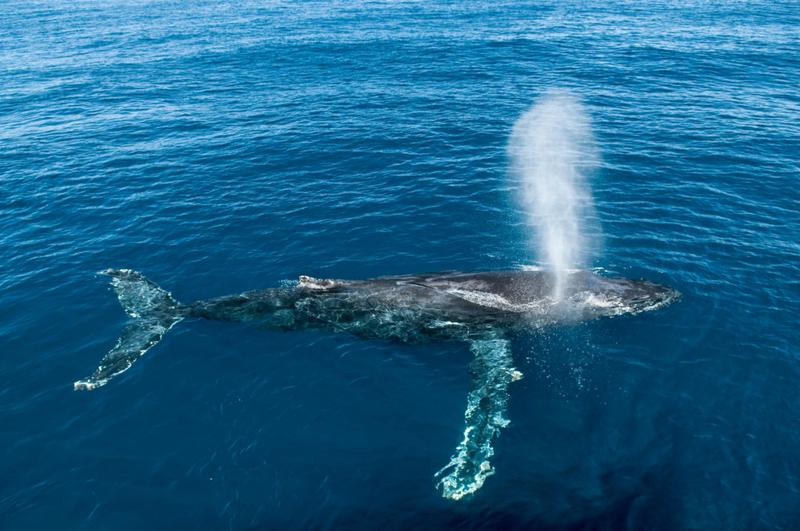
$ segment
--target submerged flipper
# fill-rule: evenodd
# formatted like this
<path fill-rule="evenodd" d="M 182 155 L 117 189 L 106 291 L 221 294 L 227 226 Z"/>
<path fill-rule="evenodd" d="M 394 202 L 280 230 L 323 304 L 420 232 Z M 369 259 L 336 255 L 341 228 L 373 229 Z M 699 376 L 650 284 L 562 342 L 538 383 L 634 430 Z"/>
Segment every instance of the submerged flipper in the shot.
<path fill-rule="evenodd" d="M 507 339 L 470 340 L 470 349 L 476 356 L 470 364 L 470 370 L 473 375 L 472 387 L 468 399 L 468 405 L 465 416 L 466 423 L 465 440 L 457 447 L 457 454 L 453 456 L 449 464 L 437 473 L 437 477 L 453 466 L 452 472 L 441 480 L 437 486 L 443 485 L 443 497 L 456 500 L 475 492 L 494 471 L 488 461 L 494 452 L 491 446 L 491 439 L 510 423 L 504 416 L 508 397 L 507 388 L 510 383 L 521 378 L 522 374 L 513 368 L 510 343 Z"/>
<path fill-rule="evenodd" d="M 123 330 L 117 345 L 103 358 L 99 367 L 92 375 L 74 383 L 74 390 L 91 390 L 106 384 L 110 379 L 128 369 L 140 356 L 157 343 L 168 330 L 183 318 L 179 309 L 179 305 L 170 294 L 137 272 L 126 270 L 114 270 L 110 269 L 102 273 L 113 276 L 112 283 L 123 308 L 131 318 Z"/>

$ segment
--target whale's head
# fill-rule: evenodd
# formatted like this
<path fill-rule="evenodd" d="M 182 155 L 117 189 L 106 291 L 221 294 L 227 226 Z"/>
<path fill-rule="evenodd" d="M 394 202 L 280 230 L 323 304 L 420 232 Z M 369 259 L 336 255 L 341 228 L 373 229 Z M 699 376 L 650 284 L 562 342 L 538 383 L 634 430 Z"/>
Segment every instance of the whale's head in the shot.
<path fill-rule="evenodd" d="M 605 277 L 586 271 L 579 271 L 570 275 L 569 292 L 567 302 L 573 309 L 579 311 L 583 319 L 589 319 L 616 316 L 626 314 L 636 314 L 661 308 L 680 298 L 681 294 L 671 287 L 645 280 L 636 280 L 618 277 L 614 278 Z"/>

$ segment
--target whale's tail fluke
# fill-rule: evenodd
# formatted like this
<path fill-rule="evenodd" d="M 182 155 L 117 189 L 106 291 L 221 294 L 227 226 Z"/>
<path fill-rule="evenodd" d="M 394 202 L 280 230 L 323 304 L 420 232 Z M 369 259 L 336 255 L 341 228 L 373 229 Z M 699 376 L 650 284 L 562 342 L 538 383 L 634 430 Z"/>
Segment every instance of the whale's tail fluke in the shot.
<path fill-rule="evenodd" d="M 123 330 L 117 345 L 104 357 L 96 371 L 88 377 L 74 383 L 74 390 L 91 390 L 106 384 L 110 379 L 128 369 L 139 357 L 156 344 L 170 328 L 183 319 L 179 304 L 163 289 L 137 272 L 129 270 L 116 270 L 110 269 L 102 273 L 112 276 L 112 284 L 123 308 L 131 318 Z"/>

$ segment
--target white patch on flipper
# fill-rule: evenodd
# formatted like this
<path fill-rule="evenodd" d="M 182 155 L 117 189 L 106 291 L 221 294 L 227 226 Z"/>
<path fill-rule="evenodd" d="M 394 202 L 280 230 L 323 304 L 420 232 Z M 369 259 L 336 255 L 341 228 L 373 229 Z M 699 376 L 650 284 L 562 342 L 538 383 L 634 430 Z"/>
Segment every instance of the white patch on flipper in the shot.
<path fill-rule="evenodd" d="M 456 500 L 473 493 L 483 486 L 486 479 L 495 472 L 488 459 L 495 453 L 490 442 L 510 421 L 504 417 L 508 397 L 507 390 L 508 384 L 521 378 L 522 374 L 513 368 L 509 341 L 504 339 L 491 339 L 470 341 L 470 348 L 476 357 L 470 365 L 473 375 L 472 389 L 469 394 L 465 419 L 467 426 L 464 433 L 464 439 L 449 463 L 435 475 L 437 477 L 450 467 L 454 468 L 450 474 L 442 478 L 438 485 L 443 486 L 443 497 Z"/>

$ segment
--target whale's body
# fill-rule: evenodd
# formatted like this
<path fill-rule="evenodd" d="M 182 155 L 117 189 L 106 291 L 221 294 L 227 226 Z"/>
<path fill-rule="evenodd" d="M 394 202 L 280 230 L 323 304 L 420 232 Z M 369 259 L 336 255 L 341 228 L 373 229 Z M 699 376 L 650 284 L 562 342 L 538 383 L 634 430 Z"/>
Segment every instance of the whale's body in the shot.
<path fill-rule="evenodd" d="M 224 321 L 257 323 L 260 328 L 275 330 L 313 329 L 333 333 L 348 333 L 364 339 L 382 339 L 411 343 L 452 340 L 467 341 L 476 357 L 470 365 L 474 380 L 467 405 L 465 438 L 451 462 L 443 470 L 453 467 L 452 472 L 441 480 L 445 496 L 456 500 L 477 490 L 494 471 L 487 459 L 492 455 L 491 440 L 508 422 L 504 417 L 508 384 L 522 376 L 513 368 L 509 339 L 515 334 L 543 324 L 557 324 L 637 313 L 662 308 L 680 296 L 676 290 L 647 281 L 604 277 L 588 271 L 570 271 L 560 287 L 561 299 L 552 298 L 557 278 L 547 271 L 450 272 L 386 277 L 363 280 L 320 280 L 303 276 L 293 285 L 210 299 L 189 305 L 178 304 L 171 295 L 137 272 L 126 270 L 107 270 L 122 305 L 131 318 L 116 345 L 92 375 L 75 383 L 75 389 L 95 389 L 129 368 L 134 361 L 159 341 L 166 331 L 184 318 L 204 318 Z"/>
<path fill-rule="evenodd" d="M 198 302 L 184 309 L 183 315 L 224 321 L 261 322 L 261 327 L 289 330 L 315 329 L 336 333 L 348 333 L 363 338 L 380 338 L 412 343 L 451 339 L 483 339 L 487 333 L 493 335 L 528 328 L 532 320 L 554 322 L 591 319 L 628 313 L 633 314 L 663 306 L 677 295 L 673 289 L 646 281 L 603 277 L 585 270 L 568 273 L 563 301 L 556 302 L 551 297 L 555 281 L 553 274 L 545 271 L 500 271 L 471 273 L 454 272 L 386 277 L 364 280 L 320 280 L 303 276 L 294 287 L 260 290 Z"/>

